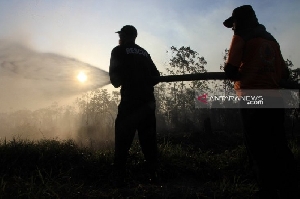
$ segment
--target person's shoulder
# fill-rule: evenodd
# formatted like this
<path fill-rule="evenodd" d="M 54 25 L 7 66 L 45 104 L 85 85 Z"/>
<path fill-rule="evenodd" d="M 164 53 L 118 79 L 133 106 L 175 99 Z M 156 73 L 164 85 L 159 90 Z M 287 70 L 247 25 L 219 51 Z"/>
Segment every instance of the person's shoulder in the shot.
<path fill-rule="evenodd" d="M 112 49 L 111 54 L 120 54 L 124 53 L 124 46 L 119 45 L 117 46 L 116 46 Z"/>
<path fill-rule="evenodd" d="M 240 36 L 243 40 L 247 42 L 248 41 L 253 39 L 262 38 L 262 39 L 274 42 L 277 42 L 275 38 L 274 38 L 272 34 L 267 31 L 264 25 L 260 24 L 259 24 L 255 27 L 250 29 L 240 30 L 242 31 L 237 31 L 236 30 L 235 35 Z"/>
<path fill-rule="evenodd" d="M 135 48 L 138 48 L 146 52 L 147 52 L 144 48 L 137 44 L 135 44 Z"/>
<path fill-rule="evenodd" d="M 146 57 L 151 58 L 150 53 L 144 48 L 136 44 L 135 44 L 138 48 L 144 52 L 144 55 L 146 55 Z"/>
<path fill-rule="evenodd" d="M 121 47 L 120 45 L 116 46 L 111 50 L 114 51 L 118 51 L 122 48 Z"/>

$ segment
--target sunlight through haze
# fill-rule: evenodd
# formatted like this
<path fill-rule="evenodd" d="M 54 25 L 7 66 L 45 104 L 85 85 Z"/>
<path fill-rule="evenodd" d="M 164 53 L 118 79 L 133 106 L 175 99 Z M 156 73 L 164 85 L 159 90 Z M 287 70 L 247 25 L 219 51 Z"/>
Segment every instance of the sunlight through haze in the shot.
<path fill-rule="evenodd" d="M 0 89 L 2 94 L 0 96 L 0 110 L 5 109 L 23 109 L 35 107 L 41 104 L 49 104 L 54 101 L 59 101 L 79 95 L 85 92 L 100 88 L 110 83 L 108 73 L 101 69 L 73 58 L 53 53 L 42 53 L 29 48 L 22 44 L 4 40 L 0 40 Z M 87 77 L 89 78 L 87 82 Z"/>

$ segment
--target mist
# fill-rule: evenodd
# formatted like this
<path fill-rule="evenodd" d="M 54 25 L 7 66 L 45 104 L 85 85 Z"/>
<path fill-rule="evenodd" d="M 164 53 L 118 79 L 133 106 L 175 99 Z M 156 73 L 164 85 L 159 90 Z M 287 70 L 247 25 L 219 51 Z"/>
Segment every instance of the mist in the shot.
<path fill-rule="evenodd" d="M 110 83 L 108 73 L 101 69 L 71 57 L 67 57 L 59 54 L 40 52 L 30 48 L 23 44 L 9 40 L 0 40 L 0 140 L 7 140 L 15 138 L 34 140 L 41 139 L 51 139 L 55 138 L 62 139 L 86 139 L 93 140 L 95 136 L 100 137 L 102 132 L 98 132 L 92 135 L 88 134 L 88 128 L 91 124 L 82 119 L 87 117 L 82 114 L 87 111 L 81 104 L 87 104 L 87 101 L 83 101 L 80 97 L 99 89 Z M 78 74 L 84 74 L 84 80 L 79 81 Z M 77 107 L 72 105 L 77 100 Z M 81 106 L 81 110 L 74 110 L 77 108 Z"/>
<path fill-rule="evenodd" d="M 96 67 L 73 58 L 63 56 L 58 54 L 50 53 L 43 53 L 35 51 L 19 43 L 5 40 L 0 40 L 0 107 L 0 111 L 5 111 L 23 109 L 37 109 L 49 104 L 53 101 L 64 101 L 80 94 L 109 84 L 109 78 L 107 72 Z M 80 82 L 77 78 L 77 76 L 81 71 L 87 76 L 87 80 L 84 82 Z"/>

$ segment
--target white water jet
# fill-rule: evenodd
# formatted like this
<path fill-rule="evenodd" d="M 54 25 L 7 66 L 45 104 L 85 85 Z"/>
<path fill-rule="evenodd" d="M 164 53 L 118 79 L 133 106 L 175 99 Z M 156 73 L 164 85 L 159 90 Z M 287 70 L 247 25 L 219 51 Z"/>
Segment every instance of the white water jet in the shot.
<path fill-rule="evenodd" d="M 39 108 L 44 105 L 47 105 L 53 101 L 58 101 L 80 95 L 81 93 L 102 87 L 110 83 L 108 73 L 101 69 L 73 58 L 63 56 L 58 54 L 50 53 L 44 53 L 38 52 L 18 43 L 11 42 L 4 40 L 0 40 L 0 111 L 16 110 L 29 108 L 30 109 Z"/>

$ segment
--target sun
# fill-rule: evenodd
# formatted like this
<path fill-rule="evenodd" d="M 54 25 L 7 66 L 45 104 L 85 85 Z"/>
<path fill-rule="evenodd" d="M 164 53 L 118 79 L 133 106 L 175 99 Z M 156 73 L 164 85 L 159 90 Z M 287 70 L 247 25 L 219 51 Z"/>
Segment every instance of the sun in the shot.
<path fill-rule="evenodd" d="M 77 79 L 81 82 L 83 83 L 84 82 L 87 80 L 87 77 L 85 73 L 84 72 L 80 72 L 77 76 Z"/>

